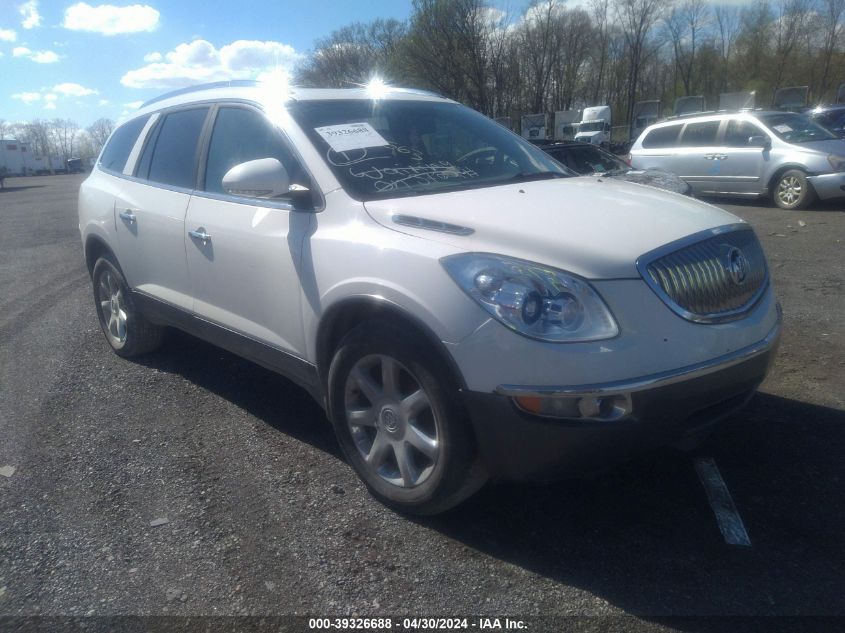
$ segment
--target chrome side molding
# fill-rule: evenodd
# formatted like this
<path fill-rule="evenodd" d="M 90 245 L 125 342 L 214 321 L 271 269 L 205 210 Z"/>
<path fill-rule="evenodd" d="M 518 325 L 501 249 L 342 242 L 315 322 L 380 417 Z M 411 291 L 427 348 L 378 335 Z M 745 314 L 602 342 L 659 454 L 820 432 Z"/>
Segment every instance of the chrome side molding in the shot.
<path fill-rule="evenodd" d="M 399 214 L 394 214 L 391 218 L 394 223 L 405 226 L 464 236 L 472 235 L 476 231 L 471 228 L 462 226 L 423 218 L 414 216 Z"/>

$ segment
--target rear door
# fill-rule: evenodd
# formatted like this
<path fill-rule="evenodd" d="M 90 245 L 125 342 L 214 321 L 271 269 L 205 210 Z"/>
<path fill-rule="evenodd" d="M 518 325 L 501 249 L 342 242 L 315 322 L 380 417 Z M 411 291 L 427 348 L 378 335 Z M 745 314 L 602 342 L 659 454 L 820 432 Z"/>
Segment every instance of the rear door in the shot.
<path fill-rule="evenodd" d="M 185 216 L 192 191 L 195 187 L 199 141 L 210 108 L 195 106 L 166 112 L 159 117 L 148 133 L 131 179 L 124 179 L 115 207 L 120 260 L 129 285 L 134 289 L 186 310 L 193 308 L 185 251 Z"/>
<path fill-rule="evenodd" d="M 281 132 L 258 110 L 246 105 L 222 105 L 217 110 L 209 140 L 200 188 L 191 200 L 187 215 L 185 245 L 196 314 L 206 320 L 296 356 L 304 355 L 304 337 L 301 312 L 301 286 L 299 268 L 304 240 L 315 223 L 313 208 L 297 211 L 289 198 L 270 199 L 241 197 L 227 194 L 222 187 L 223 176 L 234 166 L 247 161 L 265 158 L 277 158 L 287 169 L 292 185 L 313 189 L 312 181 Z"/>
<path fill-rule="evenodd" d="M 676 155 L 678 139 L 683 123 L 670 124 L 653 128 L 646 133 L 641 142 L 639 147 L 631 151 L 632 166 L 637 169 L 660 169 L 671 172 L 676 172 L 673 162 Z"/>

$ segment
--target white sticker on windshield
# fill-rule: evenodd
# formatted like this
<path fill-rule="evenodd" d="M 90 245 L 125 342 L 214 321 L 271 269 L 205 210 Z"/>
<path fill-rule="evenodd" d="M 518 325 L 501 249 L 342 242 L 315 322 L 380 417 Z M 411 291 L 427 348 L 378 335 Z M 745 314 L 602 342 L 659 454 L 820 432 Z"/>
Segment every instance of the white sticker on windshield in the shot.
<path fill-rule="evenodd" d="M 315 128 L 316 132 L 329 144 L 332 150 L 339 152 L 378 146 L 385 146 L 389 144 L 371 125 L 365 122 L 361 122 Z"/>
<path fill-rule="evenodd" d="M 788 125 L 784 124 L 781 124 L 773 126 L 773 129 L 781 133 L 787 133 L 793 131 L 793 129 Z"/>

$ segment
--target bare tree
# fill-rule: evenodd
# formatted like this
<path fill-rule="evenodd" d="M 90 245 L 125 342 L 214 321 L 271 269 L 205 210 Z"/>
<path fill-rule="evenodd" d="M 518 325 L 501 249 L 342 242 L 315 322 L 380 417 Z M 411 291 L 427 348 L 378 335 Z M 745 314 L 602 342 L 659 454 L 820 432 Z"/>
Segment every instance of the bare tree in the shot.
<path fill-rule="evenodd" d="M 842 20 L 845 13 L 845 0 L 821 0 L 819 10 L 823 35 L 823 41 L 820 53 L 821 59 L 821 73 L 818 92 L 820 97 L 829 94 L 831 86 L 831 71 L 837 44 L 841 43 L 843 32 Z"/>
<path fill-rule="evenodd" d="M 405 26 L 400 21 L 392 20 L 377 20 L 369 24 L 355 23 L 335 31 L 328 37 L 318 41 L 313 54 L 309 59 L 297 72 L 297 81 L 304 85 L 324 87 L 348 87 L 352 84 L 362 84 L 377 76 L 387 79 L 392 79 L 391 61 L 396 57 L 396 48 L 405 35 Z"/>
<path fill-rule="evenodd" d="M 483 0 L 414 0 L 414 10 L 400 54 L 403 73 L 412 80 L 452 98 L 465 102 L 481 112 L 487 112 L 488 105 L 487 92 L 487 45 L 485 36 L 486 6 Z"/>
<path fill-rule="evenodd" d="M 704 0 L 685 0 L 681 5 L 673 7 L 665 19 L 666 29 L 671 39 L 676 70 L 683 86 L 684 94 L 689 95 L 694 93 L 695 87 L 696 56 L 702 35 L 709 23 L 710 16 L 708 7 Z"/>
<path fill-rule="evenodd" d="M 97 120 L 86 129 L 87 137 L 90 143 L 90 150 L 92 155 L 98 155 L 114 128 L 114 121 L 107 118 L 101 118 Z"/>
<path fill-rule="evenodd" d="M 664 4 L 661 0 L 616 0 L 615 13 L 625 39 L 629 57 L 629 70 L 625 113 L 630 117 L 635 101 L 642 67 L 647 51 L 647 43 L 653 27 L 660 19 Z"/>
<path fill-rule="evenodd" d="M 724 92 L 728 90 L 728 70 L 732 57 L 733 49 L 741 26 L 739 9 L 735 6 L 729 5 L 716 5 L 713 10 L 714 17 L 718 39 L 718 48 L 721 65 L 719 92 Z"/>
<path fill-rule="evenodd" d="M 74 152 L 76 138 L 79 132 L 79 127 L 77 123 L 69 119 L 56 118 L 49 122 L 49 131 L 54 140 L 55 146 L 64 161 L 73 156 Z"/>

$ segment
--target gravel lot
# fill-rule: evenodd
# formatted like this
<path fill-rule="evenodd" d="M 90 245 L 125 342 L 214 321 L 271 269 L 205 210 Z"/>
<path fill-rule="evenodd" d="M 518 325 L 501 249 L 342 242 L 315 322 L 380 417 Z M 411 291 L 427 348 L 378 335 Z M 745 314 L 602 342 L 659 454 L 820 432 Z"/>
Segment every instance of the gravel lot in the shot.
<path fill-rule="evenodd" d="M 615 620 L 621 630 L 723 630 L 724 620 L 661 620 L 666 616 L 763 615 L 845 615 L 845 292 L 845 214 L 840 204 L 795 213 L 748 204 L 724 206 L 753 224 L 765 246 L 785 317 L 785 330 L 776 366 L 756 397 L 699 453 L 715 458 L 749 532 L 753 547 L 726 546 L 688 456 L 669 453 L 646 457 L 594 480 L 544 486 L 491 485 L 469 502 L 444 516 L 417 521 L 395 514 L 373 500 L 341 458 L 325 415 L 308 396 L 281 377 L 190 337 L 173 332 L 165 349 L 134 363 L 111 354 L 97 324 L 76 225 L 76 194 L 82 175 L 8 179 L 0 197 L 0 465 L 15 468 L 11 477 L 0 476 L 0 616 L 45 615 L 513 615 L 637 616 Z"/>

